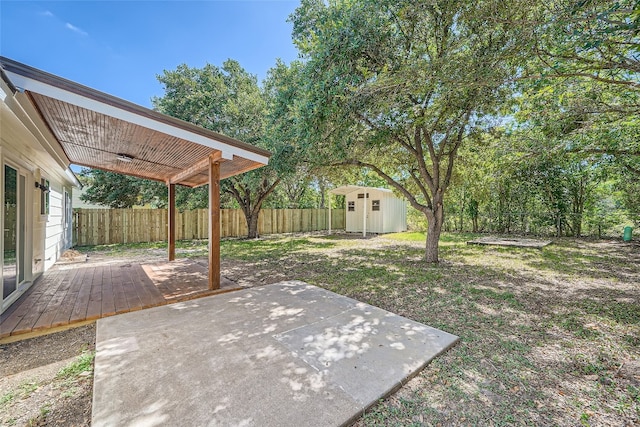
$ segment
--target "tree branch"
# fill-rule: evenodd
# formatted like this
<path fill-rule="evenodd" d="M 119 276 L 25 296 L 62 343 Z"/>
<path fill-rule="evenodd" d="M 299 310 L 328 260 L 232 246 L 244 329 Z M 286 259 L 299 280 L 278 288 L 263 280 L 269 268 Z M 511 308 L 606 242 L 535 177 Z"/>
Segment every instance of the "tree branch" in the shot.
<path fill-rule="evenodd" d="M 277 186 L 280 182 L 282 178 L 278 178 L 259 195 L 257 200 L 252 210 L 252 215 L 258 212 L 261 208 L 262 203 L 263 203 L 266 198 Z"/>
<path fill-rule="evenodd" d="M 413 170 L 409 170 L 409 173 L 412 178 L 416 184 L 420 189 L 426 200 L 427 204 L 427 206 L 431 209 L 433 209 L 431 198 L 428 191 L 427 190 L 422 182 L 415 174 Z"/>
<path fill-rule="evenodd" d="M 413 194 L 412 194 L 400 184 L 375 165 L 363 162 L 354 159 L 352 160 L 346 160 L 342 162 L 331 165 L 334 166 L 355 166 L 366 167 L 373 170 L 391 186 L 400 192 L 409 202 L 414 208 L 424 213 L 426 211 L 424 210 L 431 211 L 433 210 L 428 206 L 423 205 L 419 203 Z"/>

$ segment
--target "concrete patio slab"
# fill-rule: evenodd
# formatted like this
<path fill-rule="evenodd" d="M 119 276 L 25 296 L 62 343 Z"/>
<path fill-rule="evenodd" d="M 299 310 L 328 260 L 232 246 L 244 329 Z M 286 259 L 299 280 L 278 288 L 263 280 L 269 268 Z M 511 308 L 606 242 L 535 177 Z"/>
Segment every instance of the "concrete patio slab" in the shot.
<path fill-rule="evenodd" d="M 231 426 L 334 426 L 348 424 L 365 409 L 394 390 L 459 339 L 455 336 L 380 309 L 302 282 L 284 282 L 276 284 L 144 310 L 98 320 L 97 330 L 92 426 L 218 425 Z"/>

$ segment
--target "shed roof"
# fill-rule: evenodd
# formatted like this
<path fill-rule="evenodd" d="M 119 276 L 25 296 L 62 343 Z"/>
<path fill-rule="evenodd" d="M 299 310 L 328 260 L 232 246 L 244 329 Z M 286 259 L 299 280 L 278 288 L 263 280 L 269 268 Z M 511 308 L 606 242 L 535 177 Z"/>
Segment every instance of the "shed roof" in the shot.
<path fill-rule="evenodd" d="M 329 191 L 331 194 L 342 195 L 347 195 L 354 192 L 361 191 L 369 191 L 374 190 L 383 192 L 392 193 L 392 191 L 388 189 L 372 187 L 361 186 L 349 185 L 338 187 Z"/>
<path fill-rule="evenodd" d="M 1 76 L 14 91 L 13 97 L 26 112 L 35 111 L 48 130 L 58 142 L 69 163 L 155 180 L 194 187 L 208 183 L 208 156 L 215 155 L 220 157 L 220 179 L 226 178 L 266 165 L 271 154 L 265 150 L 175 118 L 160 113 L 0 56 Z"/>

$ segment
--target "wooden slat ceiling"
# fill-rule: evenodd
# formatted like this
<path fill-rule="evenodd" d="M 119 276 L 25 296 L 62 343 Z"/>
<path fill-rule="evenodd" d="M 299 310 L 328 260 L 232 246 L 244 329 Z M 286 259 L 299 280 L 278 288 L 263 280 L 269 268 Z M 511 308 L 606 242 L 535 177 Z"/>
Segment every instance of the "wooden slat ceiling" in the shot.
<path fill-rule="evenodd" d="M 45 121 L 65 152 L 71 163 L 155 180 L 163 181 L 214 153 L 214 149 L 73 105 L 35 93 L 29 93 Z M 263 166 L 262 164 L 249 160 L 237 157 L 232 161 L 221 159 L 221 179 Z M 206 170 L 177 183 L 192 187 L 208 183 Z M 133 158 L 132 162 L 124 162 L 116 158 L 121 153 Z"/>
<path fill-rule="evenodd" d="M 156 180 L 194 187 L 208 183 L 207 158 L 214 153 L 219 154 L 221 180 L 265 165 L 271 155 L 268 151 L 137 105 L 0 56 L 0 73 L 14 93 L 23 92 L 26 96 L 18 94 L 35 108 L 50 131 L 63 149 L 70 163 Z M 131 161 L 118 160 L 119 155 L 126 155 Z M 180 180 L 173 179 L 177 174 Z"/>

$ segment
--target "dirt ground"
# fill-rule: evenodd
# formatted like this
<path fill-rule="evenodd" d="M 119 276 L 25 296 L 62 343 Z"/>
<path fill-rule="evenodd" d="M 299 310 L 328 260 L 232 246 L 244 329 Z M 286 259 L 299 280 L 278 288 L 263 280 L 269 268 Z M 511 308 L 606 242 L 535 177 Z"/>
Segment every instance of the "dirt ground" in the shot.
<path fill-rule="evenodd" d="M 0 425 L 33 426 L 49 425 L 54 426 L 90 426 L 93 380 L 92 371 L 84 371 L 71 378 L 59 375 L 60 371 L 73 364 L 77 357 L 85 352 L 93 352 L 95 348 L 95 323 L 61 332 L 0 345 L 0 415 Z"/>

